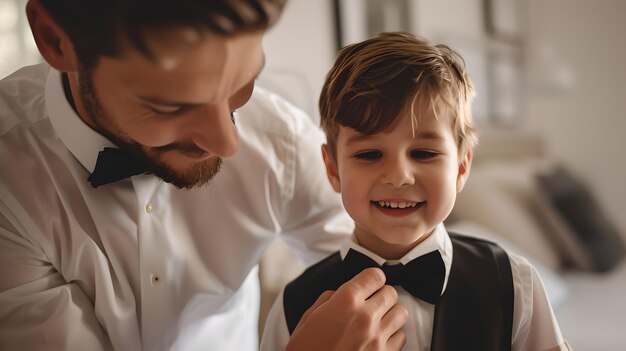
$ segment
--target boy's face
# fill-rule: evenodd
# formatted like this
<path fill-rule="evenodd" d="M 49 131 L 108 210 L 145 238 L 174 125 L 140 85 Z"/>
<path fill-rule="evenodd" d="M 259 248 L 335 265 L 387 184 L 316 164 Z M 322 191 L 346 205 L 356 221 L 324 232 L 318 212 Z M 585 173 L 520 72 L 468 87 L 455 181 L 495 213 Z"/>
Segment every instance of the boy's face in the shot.
<path fill-rule="evenodd" d="M 343 204 L 355 223 L 355 235 L 361 245 L 387 259 L 398 259 L 426 238 L 450 213 L 455 202 L 456 195 L 462 188 L 469 173 L 471 153 L 459 156 L 449 117 L 440 115 L 438 121 L 427 107 L 415 105 L 415 112 L 420 117 L 413 132 L 409 109 L 390 130 L 369 136 L 364 135 L 350 128 L 340 127 L 337 140 L 336 163 L 324 146 L 323 153 L 329 179 L 334 189 L 342 194 Z"/>
<path fill-rule="evenodd" d="M 208 34 L 198 43 L 169 52 L 167 43 L 156 42 L 153 49 L 161 54 L 159 44 L 163 44 L 164 56 L 172 59 L 161 66 L 152 62 L 136 50 L 130 49 L 120 58 L 102 57 L 93 71 L 88 72 L 82 71 L 70 77 L 79 88 L 78 108 L 87 123 L 116 142 L 120 147 L 135 151 L 136 156 L 143 158 L 156 175 L 181 187 L 197 186 L 208 182 L 218 171 L 221 158 L 232 156 L 238 148 L 239 142 L 237 130 L 231 117 L 232 112 L 245 104 L 251 96 L 256 78 L 263 65 L 262 32 L 226 37 Z"/>

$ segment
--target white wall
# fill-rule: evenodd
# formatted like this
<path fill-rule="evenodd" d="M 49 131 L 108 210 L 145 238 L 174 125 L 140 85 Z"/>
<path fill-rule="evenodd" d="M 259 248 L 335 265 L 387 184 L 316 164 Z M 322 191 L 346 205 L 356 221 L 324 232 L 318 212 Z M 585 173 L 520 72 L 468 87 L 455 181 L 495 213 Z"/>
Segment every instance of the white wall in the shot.
<path fill-rule="evenodd" d="M 30 32 L 24 8 L 26 4 L 27 0 L 0 0 L 0 78 L 3 78 L 23 66 L 37 63 L 42 61 Z"/>
<path fill-rule="evenodd" d="M 283 92 L 294 99 L 301 101 L 297 104 L 315 117 L 319 116 L 317 102 L 326 73 L 331 67 L 334 61 L 336 46 L 334 39 L 334 17 L 331 0 L 289 0 L 286 8 L 279 22 L 266 36 L 264 43 L 266 58 L 265 78 L 270 75 L 273 80 L 265 83 L 282 92 L 283 83 L 289 86 L 289 91 Z"/>
<path fill-rule="evenodd" d="M 482 0 L 415 0 L 413 15 L 415 32 L 427 38 L 432 41 L 437 41 L 440 36 L 461 36 L 465 38 L 480 39 L 484 36 L 483 29 Z"/>
<path fill-rule="evenodd" d="M 624 36 L 626 32 L 626 0 L 530 0 L 530 25 L 529 48 L 533 57 L 541 56 L 540 51 L 548 50 L 555 59 L 575 74 L 575 84 L 568 89 L 554 90 L 531 86 L 528 104 L 528 127 L 543 130 L 547 138 L 549 150 L 555 157 L 562 160 L 588 182 L 598 197 L 603 208 L 607 210 L 622 232 L 626 234 L 626 216 L 622 215 L 626 207 L 626 43 Z M 531 60 L 529 73 L 532 77 L 538 71 L 544 71 L 540 60 Z"/>

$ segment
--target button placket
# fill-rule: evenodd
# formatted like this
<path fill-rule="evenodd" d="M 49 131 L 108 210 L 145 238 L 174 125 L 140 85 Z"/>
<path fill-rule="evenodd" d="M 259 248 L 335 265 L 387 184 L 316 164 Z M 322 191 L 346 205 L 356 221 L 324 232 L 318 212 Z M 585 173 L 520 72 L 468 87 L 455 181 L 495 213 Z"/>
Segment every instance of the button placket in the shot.
<path fill-rule="evenodd" d="M 137 194 L 138 205 L 140 213 L 138 220 L 138 230 L 140 262 L 141 286 L 141 317 L 144 322 L 142 326 L 142 338 L 145 343 L 150 344 L 150 340 L 158 339 L 168 327 L 167 322 L 175 313 L 175 306 L 161 303 L 172 299 L 172 288 L 168 286 L 165 268 L 167 262 L 162 255 L 167 255 L 168 249 L 168 243 L 163 231 L 163 216 L 162 209 L 155 206 L 163 202 L 159 194 L 162 190 L 157 180 L 148 179 L 137 177 L 133 181 Z"/>

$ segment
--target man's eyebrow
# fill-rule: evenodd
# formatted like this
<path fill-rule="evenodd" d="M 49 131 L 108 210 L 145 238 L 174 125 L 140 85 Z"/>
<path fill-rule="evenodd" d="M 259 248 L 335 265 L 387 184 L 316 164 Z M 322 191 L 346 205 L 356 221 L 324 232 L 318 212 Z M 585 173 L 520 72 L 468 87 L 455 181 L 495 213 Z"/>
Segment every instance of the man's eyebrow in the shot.
<path fill-rule="evenodd" d="M 173 101 L 169 101 L 161 99 L 156 97 L 144 96 L 138 96 L 138 99 L 150 104 L 155 105 L 166 107 L 187 108 L 201 107 L 204 104 L 198 103 L 179 102 Z M 266 59 L 264 54 L 263 54 L 261 63 L 260 67 L 257 71 L 252 79 L 246 83 L 246 85 L 253 81 L 257 80 L 259 76 L 265 67 L 266 63 Z"/>

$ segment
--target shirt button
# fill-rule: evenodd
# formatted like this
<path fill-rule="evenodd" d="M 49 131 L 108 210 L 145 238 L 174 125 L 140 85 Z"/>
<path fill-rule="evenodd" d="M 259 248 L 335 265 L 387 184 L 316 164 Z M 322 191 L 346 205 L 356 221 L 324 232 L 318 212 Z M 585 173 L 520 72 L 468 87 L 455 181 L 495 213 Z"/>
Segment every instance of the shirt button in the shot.
<path fill-rule="evenodd" d="M 149 201 L 146 205 L 146 211 L 147 213 L 151 213 L 153 209 L 153 204 L 150 202 Z"/>
<path fill-rule="evenodd" d="M 153 286 L 154 286 L 158 285 L 161 281 L 161 277 L 157 274 L 152 274 L 151 277 L 151 282 Z"/>

